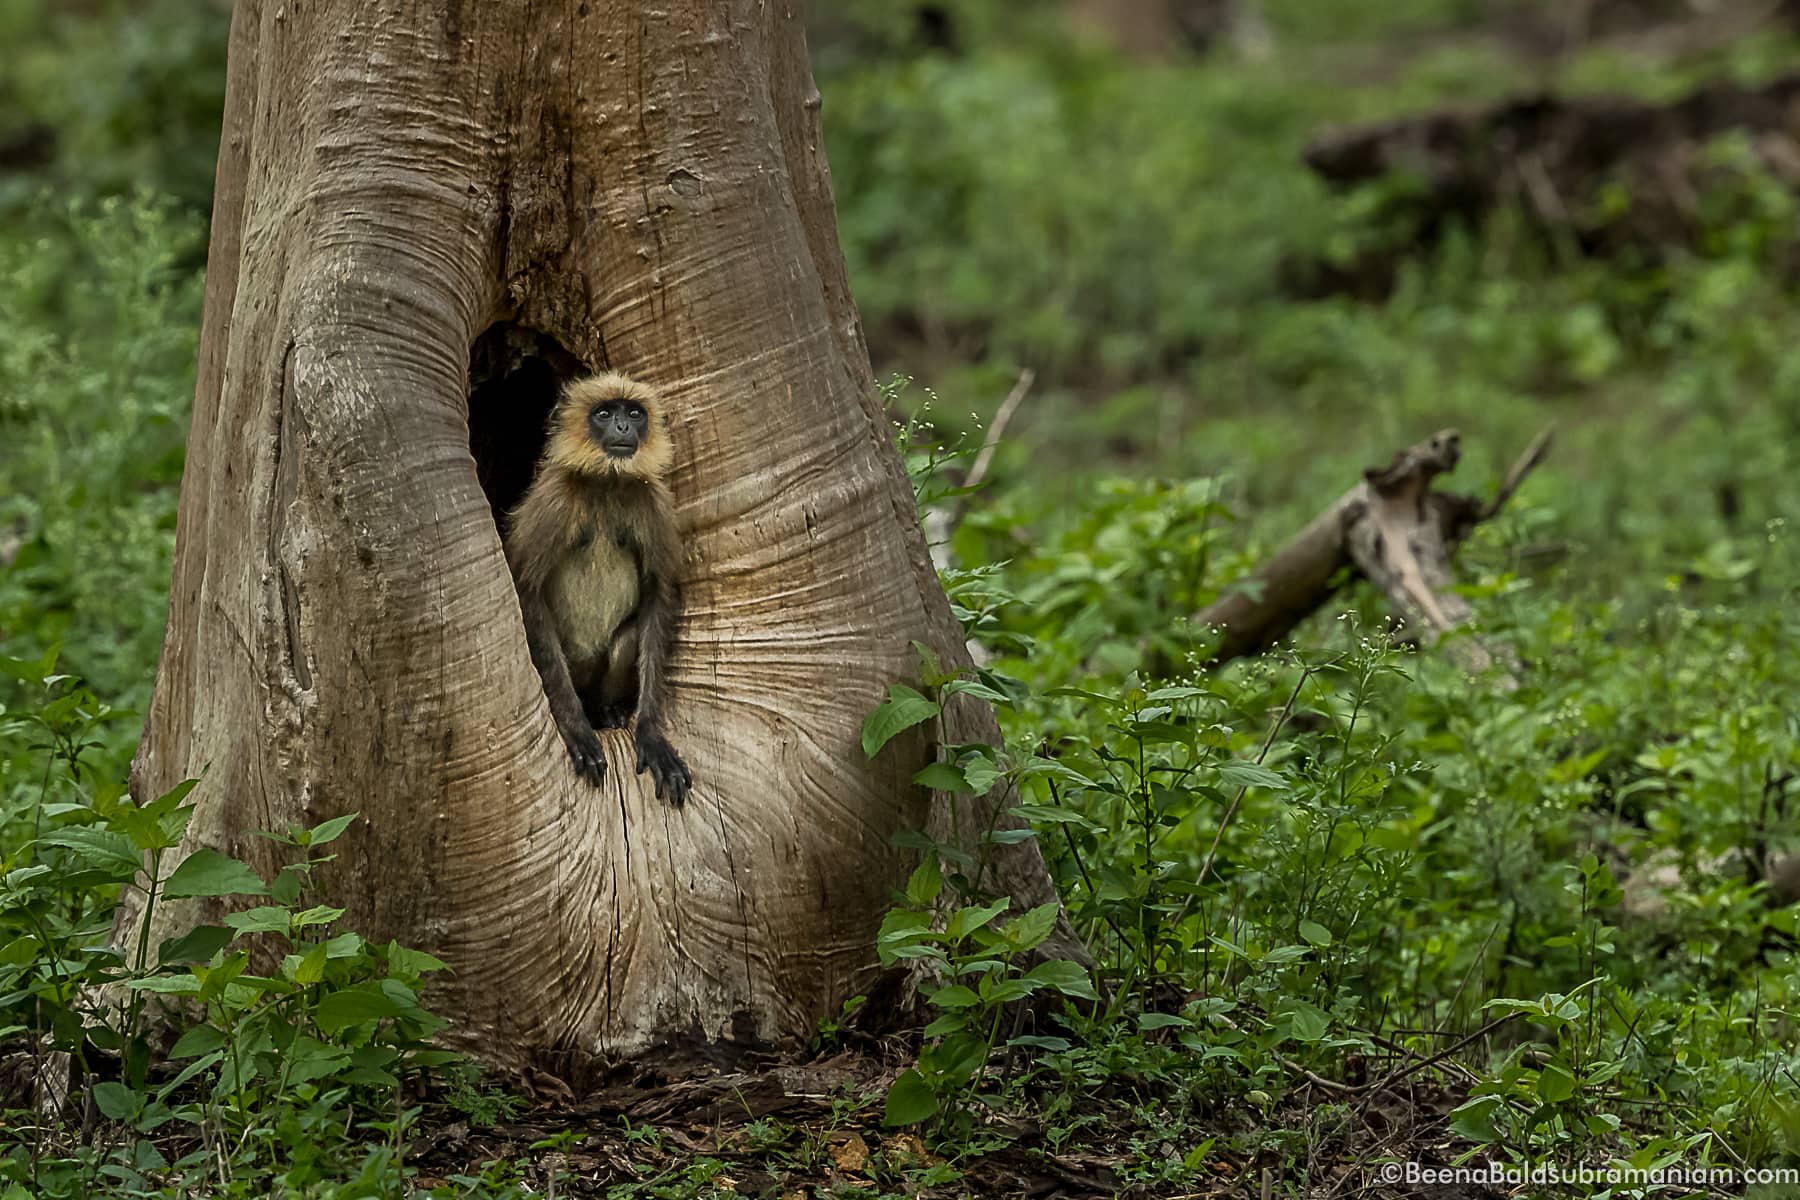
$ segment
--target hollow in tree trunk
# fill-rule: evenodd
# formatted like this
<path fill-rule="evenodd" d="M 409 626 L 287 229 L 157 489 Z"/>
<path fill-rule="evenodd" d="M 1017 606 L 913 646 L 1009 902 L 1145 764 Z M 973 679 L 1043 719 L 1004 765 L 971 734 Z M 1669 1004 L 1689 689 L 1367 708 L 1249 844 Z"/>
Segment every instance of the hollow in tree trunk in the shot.
<path fill-rule="evenodd" d="M 322 882 L 350 928 L 438 953 L 455 969 L 434 1000 L 468 1045 L 501 1066 L 554 1065 L 573 1077 L 588 1059 L 676 1047 L 713 1053 L 800 1038 L 876 978 L 872 938 L 910 864 L 890 840 L 908 828 L 971 839 L 1006 799 L 960 813 L 909 782 L 931 750 L 923 728 L 864 763 L 859 721 L 915 665 L 914 638 L 963 663 L 962 640 L 930 564 L 845 280 L 803 31 L 790 8 L 744 0 L 414 5 L 395 0 L 240 0 L 235 9 L 198 378 L 167 638 L 133 786 L 144 797 L 205 771 L 187 846 L 214 845 L 273 873 L 282 848 L 250 834 L 363 813 Z M 632 771 L 628 733 L 601 734 L 612 769 L 598 790 L 573 773 L 531 660 L 496 524 L 527 484 L 559 381 L 603 367 L 629 371 L 667 389 L 678 463 L 671 477 L 685 547 L 686 612 L 673 657 L 667 731 L 692 768 L 696 790 L 681 810 L 660 802 Z M 1029 841 L 990 853 L 987 887 L 1026 906 L 1055 898 L 1039 852 Z M 950 743 L 993 739 L 993 714 L 971 704 L 952 712 L 939 732 Z M 159 936 L 198 915 L 172 910 Z"/>

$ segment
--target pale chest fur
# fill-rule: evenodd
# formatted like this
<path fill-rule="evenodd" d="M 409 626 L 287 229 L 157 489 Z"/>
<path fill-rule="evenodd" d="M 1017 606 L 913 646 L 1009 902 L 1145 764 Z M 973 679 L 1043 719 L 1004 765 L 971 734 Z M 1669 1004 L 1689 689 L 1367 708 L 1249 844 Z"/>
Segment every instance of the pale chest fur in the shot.
<path fill-rule="evenodd" d="M 638 565 L 633 555 L 604 534 L 592 538 L 580 551 L 570 555 L 546 582 L 545 596 L 555 620 L 562 645 L 577 672 L 603 658 L 616 630 L 638 607 Z"/>

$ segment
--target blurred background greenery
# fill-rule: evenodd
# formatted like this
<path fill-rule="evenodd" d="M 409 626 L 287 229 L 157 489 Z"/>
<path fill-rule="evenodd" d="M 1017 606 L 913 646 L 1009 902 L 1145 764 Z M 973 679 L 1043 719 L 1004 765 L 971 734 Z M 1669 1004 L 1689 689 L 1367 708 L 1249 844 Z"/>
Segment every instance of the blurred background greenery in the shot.
<path fill-rule="evenodd" d="M 1303 708 L 1292 758 L 1273 757 L 1294 791 L 1253 791 L 1217 863 L 1236 940 L 1279 946 L 1306 917 L 1336 937 L 1327 970 L 1262 961 L 1230 979 L 1269 998 L 1302 993 L 1345 1026 L 1476 1025 L 1489 998 L 1568 992 L 1597 977 L 1591 1043 L 1555 1051 L 1611 1065 L 1627 1128 L 1711 1129 L 1743 1150 L 1795 1152 L 1793 915 L 1765 903 L 1770 856 L 1800 848 L 1790 804 L 1796 758 L 1796 561 L 1789 524 L 1800 507 L 1800 314 L 1794 174 L 1800 125 L 1712 129 L 1628 170 L 1606 161 L 1556 177 L 1549 201 L 1502 190 L 1494 202 L 1441 213 L 1428 171 L 1333 184 L 1307 165 L 1307 147 L 1345 124 L 1489 107 L 1511 98 L 1620 96 L 1665 105 L 1702 86 L 1765 87 L 1800 69 L 1795 5 L 1767 0 L 945 0 L 816 0 L 810 20 L 844 250 L 879 374 L 907 376 L 895 403 L 950 443 L 975 438 L 1023 368 L 1037 376 L 950 551 L 1005 600 L 990 625 L 999 665 L 1021 683 L 1009 737 L 1100 754 L 1118 726 L 1047 689 L 1074 683 L 1126 695 L 1150 656 L 1204 643 L 1180 621 L 1392 451 L 1446 425 L 1461 428 L 1468 453 L 1455 484 L 1482 491 L 1542 426 L 1559 429 L 1552 459 L 1464 553 L 1467 585 L 1487 627 L 1521 646 L 1531 671 L 1518 693 L 1486 695 L 1432 657 L 1339 679 Z M 0 85 L 0 653 L 33 659 L 49 648 L 119 709 L 142 708 L 160 644 L 193 360 L 229 10 L 217 0 L 0 0 L 10 66 Z M 1104 797 L 1060 796 L 1095 822 L 1088 858 L 1122 872 L 1102 887 L 1050 846 L 1073 913 L 1089 933 L 1189 909 L 1163 888 L 1194 870 L 1217 824 L 1216 795 L 1164 793 L 1155 848 L 1132 844 Z M 1252 757 L 1295 674 L 1246 663 L 1208 678 L 1231 752 Z M 1661 887 L 1656 914 L 1597 914 L 1587 853 Z M 1206 939 L 1177 931 L 1174 942 L 1110 949 L 1111 970 L 1189 972 Z M 19 821 L 36 765 L 21 740 L 0 756 L 0 823 Z M 1295 638 L 1306 650 L 1364 655 L 1359 634 L 1326 611 Z M 120 778 L 137 728 L 124 720 L 92 756 Z M 1384 615 L 1373 597 L 1350 592 L 1367 631 Z"/>
<path fill-rule="evenodd" d="M 1706 80 L 1764 81 L 1796 67 L 1796 26 L 1776 5 L 1715 0 L 1333 0 L 966 0 L 938 5 L 853 1 L 813 5 L 812 30 L 845 251 L 879 373 L 907 375 L 947 438 L 974 432 L 1026 366 L 1038 381 L 1000 451 L 998 499 L 1040 467 L 1222 478 L 1249 545 L 1284 531 L 1394 449 L 1444 424 L 1464 427 L 1470 488 L 1492 478 L 1538 427 L 1555 420 L 1563 440 L 1510 527 L 1579 554 L 1585 579 L 1645 567 L 1715 576 L 1795 500 L 1788 450 L 1800 425 L 1800 371 L 1782 351 L 1793 339 L 1794 199 L 1736 135 L 1721 136 L 1680 244 L 1584 257 L 1505 205 L 1426 240 L 1406 205 L 1418 181 L 1399 176 L 1334 190 L 1304 163 L 1308 142 L 1333 125 L 1544 92 L 1619 91 L 1665 101 Z M 6 269 L 5 521 L 36 581 L 31 615 L 7 623 L 13 636 L 62 637 L 100 687 L 138 703 L 159 632 L 155 589 L 167 551 L 222 95 L 228 5 L 221 0 L 0 0 L 12 67 L 0 80 L 0 264 Z M 1375 300 L 1338 280 L 1374 256 L 1386 277 Z M 1604 175 L 1573 206 L 1634 203 Z M 102 544 L 101 561 L 50 577 Z M 107 571 L 140 580 L 140 602 Z"/>

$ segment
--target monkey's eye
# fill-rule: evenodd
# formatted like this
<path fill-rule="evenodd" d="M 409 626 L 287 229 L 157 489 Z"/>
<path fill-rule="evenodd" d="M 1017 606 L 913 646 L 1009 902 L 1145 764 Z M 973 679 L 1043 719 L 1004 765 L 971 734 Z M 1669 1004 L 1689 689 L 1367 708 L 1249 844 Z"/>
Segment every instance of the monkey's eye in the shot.
<path fill-rule="evenodd" d="M 644 415 L 644 410 L 640 407 L 634 405 L 628 409 L 628 415 L 632 420 L 642 419 Z"/>

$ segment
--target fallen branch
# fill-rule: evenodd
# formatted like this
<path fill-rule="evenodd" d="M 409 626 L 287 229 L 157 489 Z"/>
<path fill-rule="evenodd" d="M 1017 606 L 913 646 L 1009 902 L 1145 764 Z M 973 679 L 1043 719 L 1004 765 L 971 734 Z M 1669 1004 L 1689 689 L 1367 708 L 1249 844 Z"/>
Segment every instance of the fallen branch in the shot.
<path fill-rule="evenodd" d="M 1194 619 L 1224 633 L 1213 659 L 1216 663 L 1258 652 L 1277 641 L 1328 600 L 1349 577 L 1360 576 L 1377 585 L 1395 608 L 1405 636 L 1427 647 L 1472 620 L 1469 603 L 1455 592 L 1450 560 L 1476 526 L 1496 515 L 1549 450 L 1551 431 L 1540 433 L 1507 472 L 1495 496 L 1486 502 L 1458 494 L 1431 490 L 1437 476 L 1453 469 L 1461 457 L 1460 436 L 1455 430 L 1444 430 L 1396 453 L 1388 466 L 1373 469 L 1270 558 L 1251 578 L 1233 587 Z M 1452 652 L 1470 671 L 1483 672 L 1499 661 L 1511 667 L 1511 652 L 1468 637 L 1451 641 Z"/>
<path fill-rule="evenodd" d="M 927 510 L 923 523 L 934 564 L 940 571 L 948 565 L 948 542 L 965 517 L 974 492 L 985 480 L 998 447 L 1010 422 L 1035 381 L 1035 370 L 1027 367 L 1022 369 L 1015 383 L 1003 401 L 990 424 L 982 445 L 950 502 Z"/>
<path fill-rule="evenodd" d="M 1003 401 L 990 425 L 982 446 L 961 486 L 973 489 L 984 481 L 998 446 L 1012 418 L 1035 381 L 1035 372 L 1030 366 L 1022 369 L 1013 387 Z M 967 495 L 959 506 L 959 511 L 967 508 Z"/>

